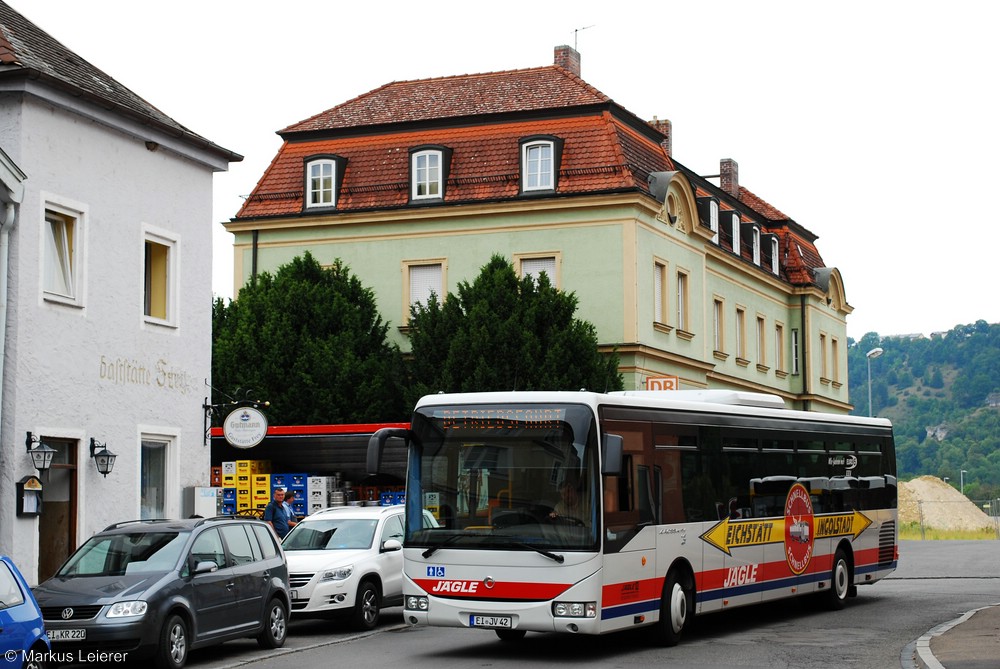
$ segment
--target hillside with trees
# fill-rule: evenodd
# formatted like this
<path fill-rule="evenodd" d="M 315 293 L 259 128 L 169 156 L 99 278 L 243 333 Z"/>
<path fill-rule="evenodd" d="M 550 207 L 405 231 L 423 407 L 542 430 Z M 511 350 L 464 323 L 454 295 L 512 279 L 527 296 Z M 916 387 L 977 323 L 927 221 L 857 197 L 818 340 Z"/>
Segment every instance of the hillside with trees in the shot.
<path fill-rule="evenodd" d="M 871 380 L 872 414 L 893 420 L 900 479 L 929 475 L 944 479 L 957 488 L 963 479 L 966 496 L 975 500 L 1000 499 L 1000 325 L 978 321 L 928 336 L 883 336 L 870 332 L 859 340 L 849 342 L 849 387 L 855 415 L 868 415 L 868 352 L 880 347 L 884 353 L 871 359 Z"/>

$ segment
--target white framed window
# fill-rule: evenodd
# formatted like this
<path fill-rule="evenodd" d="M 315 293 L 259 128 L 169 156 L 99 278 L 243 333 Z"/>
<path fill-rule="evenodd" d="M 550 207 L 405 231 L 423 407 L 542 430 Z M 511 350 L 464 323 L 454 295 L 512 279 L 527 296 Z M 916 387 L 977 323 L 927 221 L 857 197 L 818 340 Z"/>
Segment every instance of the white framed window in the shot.
<path fill-rule="evenodd" d="M 408 323 L 411 308 L 417 304 L 426 306 L 432 294 L 436 296 L 438 304 L 443 303 L 445 296 L 444 290 L 446 269 L 444 259 L 422 259 L 424 260 L 403 261 L 402 265 L 403 281 L 403 314 L 400 322 L 404 324 Z"/>
<path fill-rule="evenodd" d="M 738 358 L 746 360 L 746 313 L 744 309 L 737 307 L 736 312 L 736 328 L 735 332 L 736 336 L 736 354 Z"/>
<path fill-rule="evenodd" d="M 752 229 L 752 256 L 754 264 L 759 266 L 761 259 L 761 236 L 760 229 L 755 226 Z"/>
<path fill-rule="evenodd" d="M 167 517 L 167 501 L 166 497 L 167 485 L 167 454 L 169 442 L 161 439 L 143 438 L 141 442 L 140 475 L 140 518 L 144 520 L 163 518 Z"/>
<path fill-rule="evenodd" d="M 552 285 L 558 287 L 558 259 L 556 255 L 522 256 L 517 254 L 515 257 L 516 263 L 519 267 L 519 272 L 521 277 L 531 277 L 537 281 L 538 277 L 544 272 Z"/>
<path fill-rule="evenodd" d="M 337 162 L 332 159 L 317 159 L 308 163 L 306 169 L 307 192 L 306 203 L 306 208 L 323 207 L 336 207 Z"/>
<path fill-rule="evenodd" d="M 771 245 L 771 272 L 777 276 L 779 273 L 779 244 L 777 236 L 772 236 L 770 241 Z"/>
<path fill-rule="evenodd" d="M 554 143 L 550 141 L 535 141 L 522 144 L 522 171 L 523 191 L 552 190 L 555 184 L 554 173 L 555 158 L 554 153 Z"/>
<path fill-rule="evenodd" d="M 720 352 L 724 351 L 724 301 L 716 297 L 713 302 L 713 342 L 714 350 Z"/>
<path fill-rule="evenodd" d="M 819 337 L 820 373 L 821 379 L 829 379 L 828 358 L 828 354 L 827 337 L 825 333 L 820 333 Z"/>
<path fill-rule="evenodd" d="M 739 214 L 734 212 L 731 217 L 732 245 L 733 252 L 737 255 L 741 255 L 741 227 Z"/>
<path fill-rule="evenodd" d="M 775 365 L 777 370 L 781 371 L 785 370 L 784 330 L 784 326 L 780 323 L 776 323 L 774 330 Z"/>
<path fill-rule="evenodd" d="M 800 364 L 800 352 L 799 331 L 796 327 L 791 330 L 791 337 L 790 341 L 791 347 L 791 363 L 792 367 L 791 372 L 794 375 L 799 374 Z"/>
<path fill-rule="evenodd" d="M 765 320 L 763 316 L 758 316 L 756 321 L 757 323 L 757 365 L 766 365 L 766 349 Z"/>
<path fill-rule="evenodd" d="M 709 224 L 713 234 L 711 241 L 718 246 L 719 240 L 719 207 L 718 202 L 712 200 L 709 205 Z"/>
<path fill-rule="evenodd" d="M 147 322 L 166 324 L 175 324 L 177 317 L 177 299 L 179 271 L 178 247 L 177 240 L 163 232 L 144 227 L 143 241 L 144 263 L 143 292 L 143 314 Z"/>
<path fill-rule="evenodd" d="M 84 220 L 85 214 L 82 208 L 61 205 L 46 201 L 44 209 L 42 237 L 41 281 L 43 298 L 48 301 L 77 306 L 83 306 L 84 270 L 83 263 Z"/>
<path fill-rule="evenodd" d="M 443 163 L 442 150 L 423 150 L 414 153 L 411 158 L 412 189 L 411 196 L 412 200 L 443 198 Z"/>
<path fill-rule="evenodd" d="M 676 327 L 680 330 L 688 331 L 689 329 L 688 277 L 687 273 L 682 271 L 678 271 L 676 277 L 676 294 L 677 306 L 676 304 L 677 320 Z"/>
<path fill-rule="evenodd" d="M 839 348 L 839 342 L 837 338 L 831 336 L 831 369 L 832 373 L 830 377 L 835 384 L 840 382 Z"/>
<path fill-rule="evenodd" d="M 659 323 L 665 323 L 665 315 L 667 312 L 667 266 L 665 262 L 659 261 L 654 261 L 654 322 Z"/>

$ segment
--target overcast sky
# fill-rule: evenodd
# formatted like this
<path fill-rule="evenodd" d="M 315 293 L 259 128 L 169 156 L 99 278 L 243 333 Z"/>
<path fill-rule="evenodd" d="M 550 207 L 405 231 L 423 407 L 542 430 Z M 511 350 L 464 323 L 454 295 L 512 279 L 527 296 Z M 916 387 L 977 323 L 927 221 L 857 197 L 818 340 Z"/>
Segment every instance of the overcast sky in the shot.
<path fill-rule="evenodd" d="M 642 3 L 507 1 L 499 3 L 453 2 L 325 2 L 314 0 L 5 0 L 51 35 L 185 126 L 246 158 L 215 178 L 214 292 L 232 296 L 232 238 L 220 224 L 233 217 L 281 145 L 275 131 L 392 81 L 551 65 L 555 45 L 577 45 L 585 81 L 643 119 L 669 119 L 673 125 L 673 156 L 702 175 L 717 175 L 722 157 L 738 161 L 740 183 L 814 233 L 825 264 L 840 269 L 854 313 L 848 318 L 848 335 L 927 333 L 977 321 L 1000 322 L 1000 297 L 995 295 L 1000 228 L 996 204 L 1000 149 L 1000 128 L 994 103 L 998 77 L 996 41 L 1000 2 L 957 0 L 947 3 L 843 0 L 836 3 L 731 1 Z"/>

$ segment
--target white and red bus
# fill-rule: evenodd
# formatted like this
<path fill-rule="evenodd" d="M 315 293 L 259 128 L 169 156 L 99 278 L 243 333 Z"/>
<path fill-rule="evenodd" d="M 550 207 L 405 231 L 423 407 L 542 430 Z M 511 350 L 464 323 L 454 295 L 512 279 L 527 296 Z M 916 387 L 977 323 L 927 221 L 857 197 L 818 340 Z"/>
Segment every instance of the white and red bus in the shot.
<path fill-rule="evenodd" d="M 409 624 L 492 629 L 503 640 L 520 639 L 527 631 L 600 634 L 647 625 L 658 643 L 675 645 L 692 616 L 793 596 L 815 595 L 835 610 L 843 607 L 858 585 L 873 584 L 893 571 L 898 560 L 896 466 L 891 424 L 886 420 L 784 409 L 778 396 L 728 391 L 683 391 L 667 393 L 510 392 L 430 395 L 418 402 L 409 429 L 382 429 L 370 439 L 368 471 L 377 472 L 383 449 L 406 444 L 408 451 L 404 553 L 404 618 Z M 436 528 L 420 522 L 425 508 L 439 520 Z"/>

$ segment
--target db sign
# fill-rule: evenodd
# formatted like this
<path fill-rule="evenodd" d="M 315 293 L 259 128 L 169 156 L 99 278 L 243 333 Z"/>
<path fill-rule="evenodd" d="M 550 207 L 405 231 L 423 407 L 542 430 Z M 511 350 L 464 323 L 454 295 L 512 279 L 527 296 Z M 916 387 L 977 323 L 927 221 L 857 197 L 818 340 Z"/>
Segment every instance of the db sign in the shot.
<path fill-rule="evenodd" d="M 679 390 L 679 378 L 676 376 L 661 376 L 659 377 L 648 377 L 646 380 L 646 389 L 656 391 L 668 391 Z"/>

